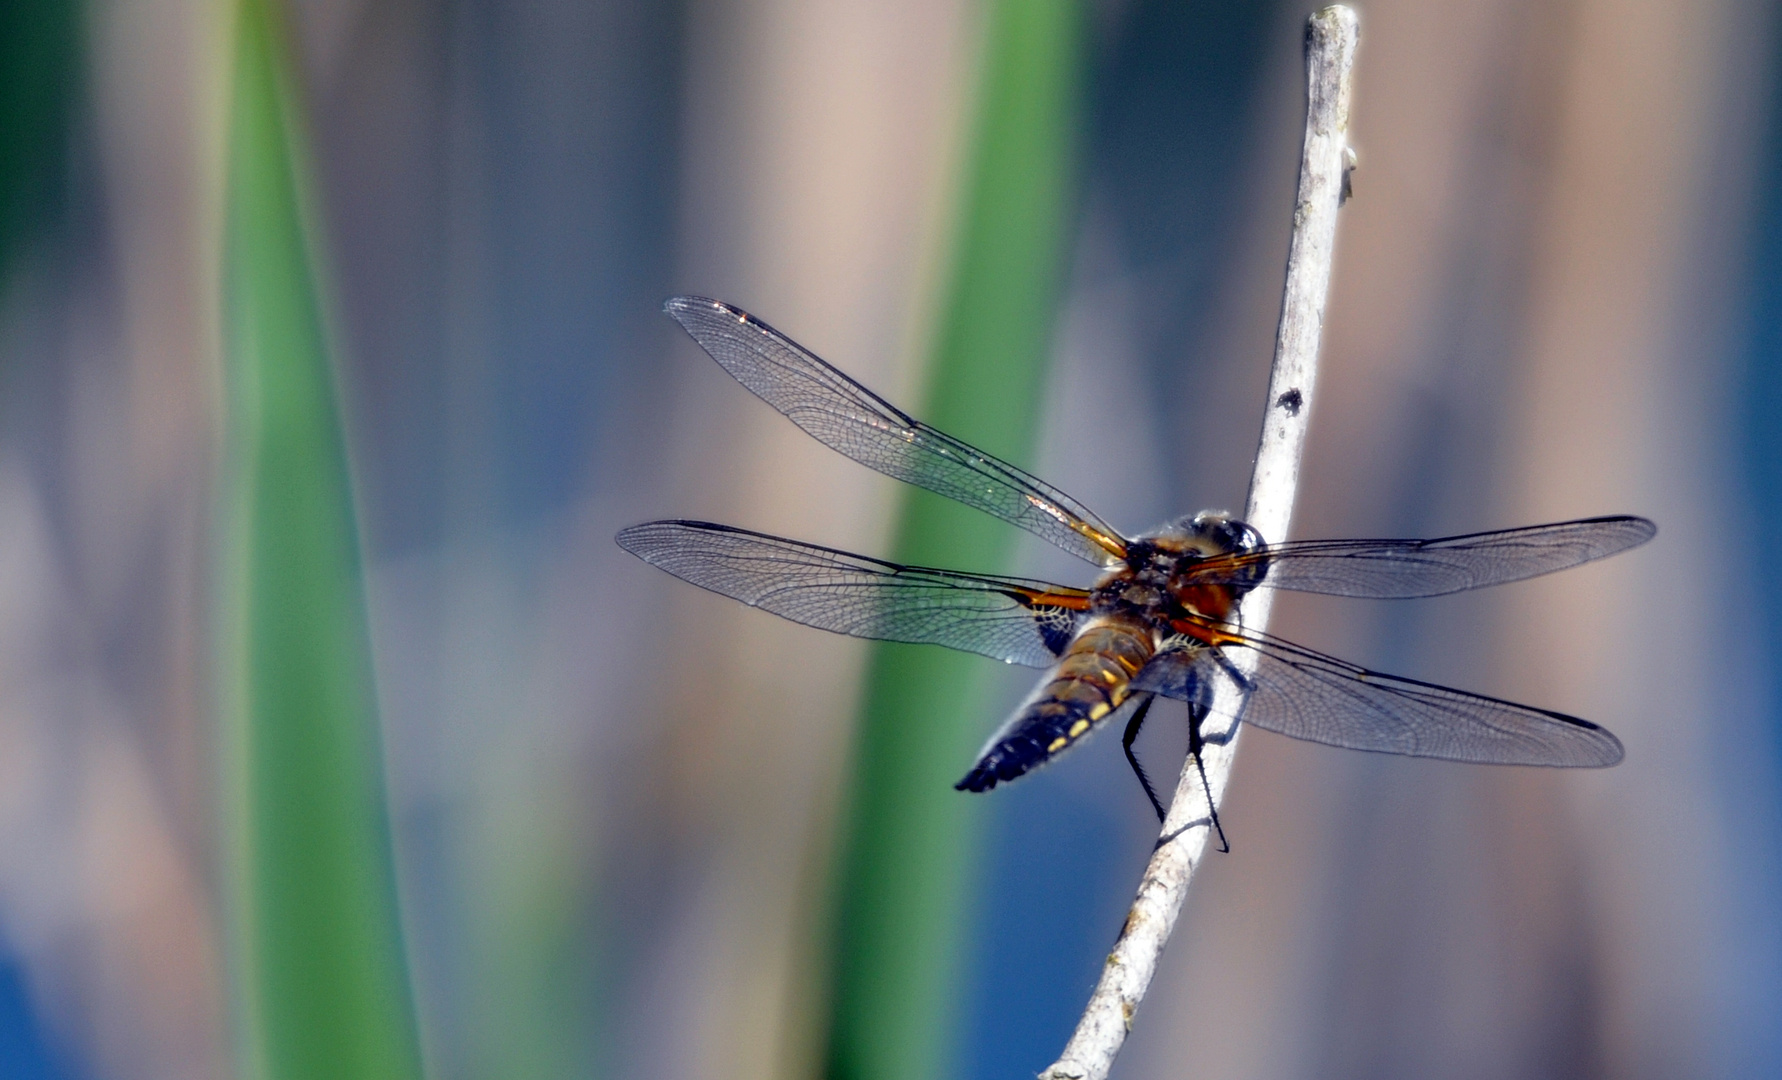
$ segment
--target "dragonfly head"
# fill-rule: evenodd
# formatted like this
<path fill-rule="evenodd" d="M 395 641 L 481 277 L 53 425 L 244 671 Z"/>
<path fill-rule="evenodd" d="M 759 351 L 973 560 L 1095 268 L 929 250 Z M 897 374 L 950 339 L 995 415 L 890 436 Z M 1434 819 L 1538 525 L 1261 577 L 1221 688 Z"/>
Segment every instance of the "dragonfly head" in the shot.
<path fill-rule="evenodd" d="M 1181 519 L 1178 526 L 1194 548 L 1200 549 L 1204 557 L 1231 554 L 1247 554 L 1262 549 L 1264 540 L 1256 529 L 1224 512 L 1203 511 L 1189 518 Z M 1256 587 L 1267 574 L 1267 562 L 1258 561 L 1246 568 L 1241 576 L 1230 582 L 1235 594 L 1241 595 Z"/>

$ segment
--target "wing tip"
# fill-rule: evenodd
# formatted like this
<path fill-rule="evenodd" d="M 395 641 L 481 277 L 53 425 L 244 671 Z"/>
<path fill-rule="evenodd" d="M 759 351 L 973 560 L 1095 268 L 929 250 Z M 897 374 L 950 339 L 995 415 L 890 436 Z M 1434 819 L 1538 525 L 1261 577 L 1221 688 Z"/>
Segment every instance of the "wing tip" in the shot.
<path fill-rule="evenodd" d="M 1613 733 L 1598 726 L 1595 731 L 1600 737 L 1599 749 L 1602 753 L 1599 759 L 1585 763 L 1584 767 L 1595 768 L 1607 768 L 1620 764 L 1625 758 L 1625 747 Z"/>
<path fill-rule="evenodd" d="M 615 543 L 624 550 L 641 558 L 645 557 L 640 549 L 644 540 L 654 531 L 652 527 L 661 524 L 660 522 L 648 522 L 621 528 L 613 537 Z"/>
<path fill-rule="evenodd" d="M 652 547 L 666 535 L 692 530 L 699 531 L 738 531 L 709 523 L 680 519 L 663 519 L 649 521 L 625 527 L 614 534 L 614 540 L 617 545 L 644 560 L 654 563 Z"/>
<path fill-rule="evenodd" d="M 744 310 L 723 301 L 695 294 L 674 295 L 663 302 L 662 310 L 685 327 L 690 319 L 706 313 L 715 313 L 735 317 L 746 321 L 752 318 Z"/>
<path fill-rule="evenodd" d="M 629 550 L 635 551 L 631 544 L 641 540 L 667 533 L 682 532 L 735 533 L 773 539 L 767 535 L 736 527 L 695 519 L 658 519 L 623 527 L 614 536 L 615 542 Z"/>
<path fill-rule="evenodd" d="M 1582 742 L 1573 744 L 1573 753 L 1568 753 L 1563 759 L 1536 763 L 1571 768 L 1606 768 L 1619 764 L 1625 757 L 1625 747 L 1611 731 L 1589 720 L 1563 713 L 1546 710 L 1536 710 L 1552 720 L 1559 721 L 1583 737 Z"/>
<path fill-rule="evenodd" d="M 1601 517 L 1584 519 L 1576 524 L 1584 525 L 1617 526 L 1621 532 L 1616 538 L 1618 543 L 1604 551 L 1604 555 L 1616 554 L 1647 543 L 1655 537 L 1658 531 L 1656 523 L 1646 517 L 1635 515 L 1610 515 Z"/>

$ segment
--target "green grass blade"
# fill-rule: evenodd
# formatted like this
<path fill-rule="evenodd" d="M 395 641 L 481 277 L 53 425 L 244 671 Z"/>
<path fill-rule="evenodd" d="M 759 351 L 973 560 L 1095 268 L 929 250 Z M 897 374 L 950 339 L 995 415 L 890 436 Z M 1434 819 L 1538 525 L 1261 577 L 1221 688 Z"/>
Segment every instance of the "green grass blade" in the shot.
<path fill-rule="evenodd" d="M 877 645 L 868 675 L 853 793 L 854 806 L 841 867 L 829 1074 L 837 1080 L 914 1080 L 944 1073 L 956 1011 L 961 931 L 967 912 L 967 870 L 982 808 L 981 797 L 953 791 L 988 728 L 989 678 L 998 670 L 977 658 L 930 648 Z M 1031 452 L 1063 267 L 1071 209 L 1083 29 L 1081 11 L 1069 0 L 997 0 L 987 27 L 975 139 L 967 156 L 967 174 L 922 418 L 991 451 L 1022 462 Z M 1005 563 L 1018 535 L 1012 527 L 925 492 L 911 491 L 899 519 L 895 557 L 906 562 L 993 571 Z"/>
<path fill-rule="evenodd" d="M 35 234 L 61 219 L 71 122 L 79 90 L 83 45 L 79 31 L 80 6 L 70 0 L 13 0 L 0 6 L 0 286 L 19 248 Z"/>
<path fill-rule="evenodd" d="M 255 0 L 241 3 L 229 138 L 225 331 L 228 427 L 222 502 L 219 674 L 225 747 L 224 803 L 233 922 L 232 955 L 244 1075 L 269 1080 L 416 1078 L 421 1070 L 397 913 L 356 525 L 334 385 L 303 212 L 302 156 L 278 12 Z"/>

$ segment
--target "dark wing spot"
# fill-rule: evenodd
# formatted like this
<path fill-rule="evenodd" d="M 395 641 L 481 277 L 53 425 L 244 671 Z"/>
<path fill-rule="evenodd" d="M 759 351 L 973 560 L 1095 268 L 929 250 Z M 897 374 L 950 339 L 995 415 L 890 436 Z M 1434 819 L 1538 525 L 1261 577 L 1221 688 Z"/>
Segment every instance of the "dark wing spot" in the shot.
<path fill-rule="evenodd" d="M 1280 396 L 1275 403 L 1277 407 L 1285 408 L 1291 416 L 1297 416 L 1303 405 L 1303 396 L 1298 388 L 1291 388 Z"/>
<path fill-rule="evenodd" d="M 1024 605 L 1033 613 L 1036 629 L 1045 647 L 1055 656 L 1061 656 L 1075 636 L 1079 612 L 1063 606 L 1037 602 L 1034 595 L 1022 592 L 1008 592 L 1007 595 Z"/>
<path fill-rule="evenodd" d="M 1039 608 L 1037 622 L 1039 631 L 1046 647 L 1056 656 L 1062 656 L 1075 634 L 1076 621 L 1072 612 L 1062 608 Z"/>

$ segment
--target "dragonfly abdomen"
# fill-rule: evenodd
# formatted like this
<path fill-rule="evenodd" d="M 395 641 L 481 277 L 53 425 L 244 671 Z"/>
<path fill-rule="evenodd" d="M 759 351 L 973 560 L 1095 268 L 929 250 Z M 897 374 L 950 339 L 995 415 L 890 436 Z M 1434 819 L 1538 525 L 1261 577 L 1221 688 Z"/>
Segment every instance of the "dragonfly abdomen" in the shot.
<path fill-rule="evenodd" d="M 1069 644 L 1047 681 L 1033 698 L 994 735 L 974 766 L 956 786 L 958 790 L 987 791 L 1000 782 L 1011 781 L 1056 756 L 1091 732 L 1130 697 L 1133 679 L 1156 652 L 1152 630 L 1133 621 L 1111 619 L 1090 624 Z"/>

